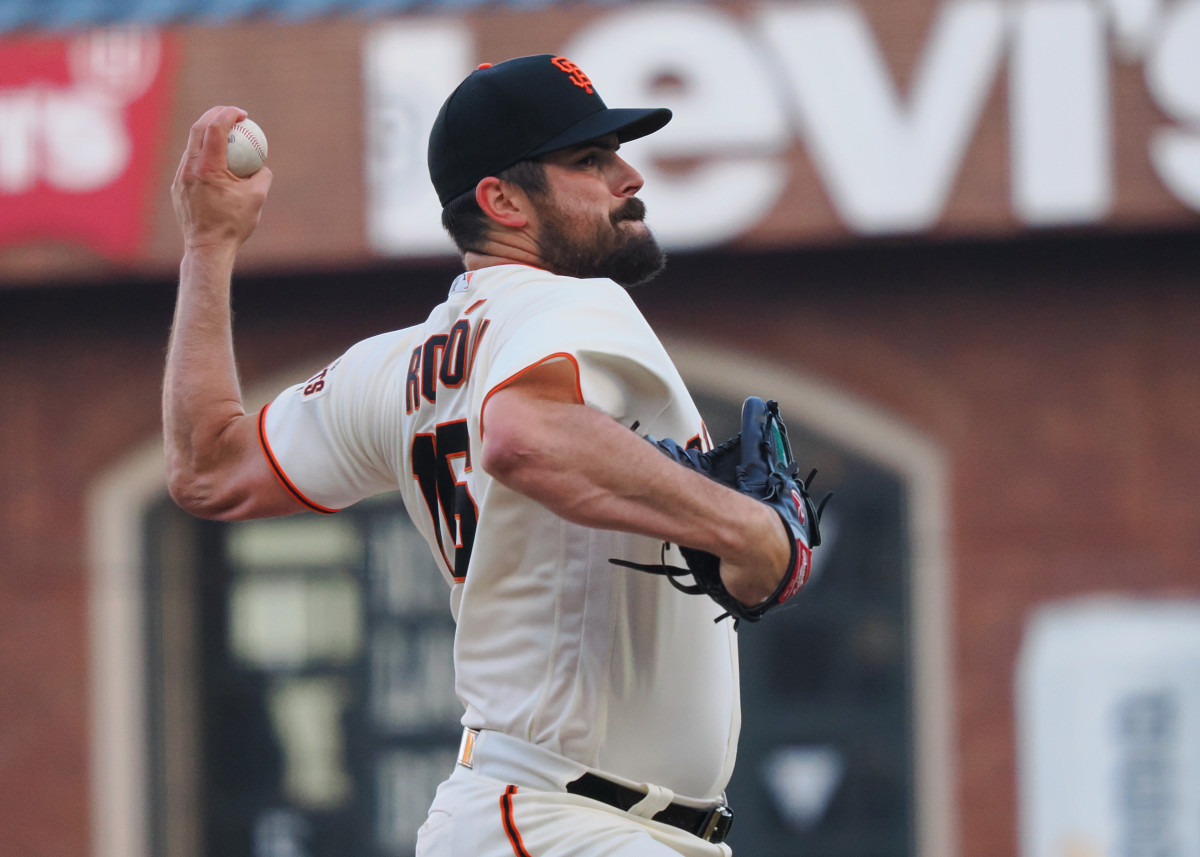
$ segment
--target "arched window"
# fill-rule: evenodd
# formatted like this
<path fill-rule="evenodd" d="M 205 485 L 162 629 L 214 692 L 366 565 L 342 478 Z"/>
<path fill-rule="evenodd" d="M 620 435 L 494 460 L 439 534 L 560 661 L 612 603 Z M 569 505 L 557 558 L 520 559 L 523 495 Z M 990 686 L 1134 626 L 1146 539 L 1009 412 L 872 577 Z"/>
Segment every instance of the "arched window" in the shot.
<path fill-rule="evenodd" d="M 198 521 L 177 510 L 163 495 L 160 469 L 143 457 L 95 491 L 97 700 L 96 744 L 97 857 L 194 857 L 215 852 L 234 857 L 408 856 L 434 790 L 453 765 L 462 710 L 453 694 L 450 594 L 395 494 L 371 499 L 331 517 L 308 515 L 227 525 Z M 738 766 L 729 790 L 735 851 L 765 857 L 817 853 L 830 857 L 940 857 L 953 854 L 951 736 L 942 464 L 936 452 L 907 429 L 837 392 L 708 346 L 669 344 L 716 441 L 736 432 L 742 396 L 749 393 L 778 397 L 799 462 L 819 468 L 815 491 L 834 490 L 811 583 L 794 607 L 740 630 L 743 720 Z"/>

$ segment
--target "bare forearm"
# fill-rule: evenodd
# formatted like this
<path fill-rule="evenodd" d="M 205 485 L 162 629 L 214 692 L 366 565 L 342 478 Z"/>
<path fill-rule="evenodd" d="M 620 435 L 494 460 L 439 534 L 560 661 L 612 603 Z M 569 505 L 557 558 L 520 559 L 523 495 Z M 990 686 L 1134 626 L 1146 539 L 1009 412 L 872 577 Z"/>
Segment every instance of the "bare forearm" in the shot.
<path fill-rule="evenodd" d="M 237 376 L 231 332 L 230 284 L 235 250 L 231 248 L 207 248 L 186 253 L 181 264 L 178 297 L 164 375 L 163 404 L 164 437 L 169 481 L 173 494 L 182 493 L 190 506 L 212 491 L 203 482 L 244 440 L 240 432 L 230 432 L 238 420 L 246 417 Z"/>
<path fill-rule="evenodd" d="M 188 419 L 198 403 L 216 400 L 236 400 L 240 405 L 240 388 L 236 374 L 232 338 L 232 315 L 230 305 L 230 288 L 234 251 L 207 251 L 185 253 L 180 269 L 180 278 L 172 330 L 168 349 L 164 389 L 164 413 L 169 422 L 173 416 Z"/>
<path fill-rule="evenodd" d="M 768 507 L 673 462 L 641 438 L 603 414 L 583 405 L 556 403 L 539 410 L 543 423 L 532 422 L 528 414 L 520 430 L 525 442 L 513 441 L 509 457 L 484 463 L 499 481 L 539 502 L 566 519 L 588 526 L 636 533 L 711 552 L 723 558 L 723 576 L 732 593 L 750 604 L 768 596 L 776 585 L 789 557 L 778 518 Z"/>
<path fill-rule="evenodd" d="M 589 526 L 635 532 L 707 549 L 714 538 L 712 521 L 704 513 L 719 486 L 704 479 L 692 486 L 686 476 L 693 475 L 675 465 L 649 444 L 602 413 L 582 405 L 559 405 L 553 406 L 552 423 L 558 430 L 544 433 L 541 440 L 524 451 L 504 475 L 510 486 L 550 507 L 566 519 Z M 575 445 L 571 439 L 588 439 Z"/>

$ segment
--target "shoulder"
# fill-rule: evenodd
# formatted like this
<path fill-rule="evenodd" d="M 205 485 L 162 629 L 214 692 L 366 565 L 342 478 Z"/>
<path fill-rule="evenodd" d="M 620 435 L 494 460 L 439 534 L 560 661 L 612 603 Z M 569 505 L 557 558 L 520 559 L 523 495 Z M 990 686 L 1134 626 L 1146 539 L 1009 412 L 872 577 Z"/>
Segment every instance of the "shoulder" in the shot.
<path fill-rule="evenodd" d="M 411 327 L 404 329 L 386 332 L 363 339 L 351 346 L 337 362 L 353 365 L 363 365 L 384 364 L 403 357 L 411 347 L 411 343 L 417 338 L 418 328 Z"/>
<path fill-rule="evenodd" d="M 334 390 L 350 391 L 368 388 L 394 375 L 396 364 L 406 362 L 414 340 L 415 327 L 378 334 L 358 341 L 302 384 L 303 398 L 307 400 L 320 397 Z"/>

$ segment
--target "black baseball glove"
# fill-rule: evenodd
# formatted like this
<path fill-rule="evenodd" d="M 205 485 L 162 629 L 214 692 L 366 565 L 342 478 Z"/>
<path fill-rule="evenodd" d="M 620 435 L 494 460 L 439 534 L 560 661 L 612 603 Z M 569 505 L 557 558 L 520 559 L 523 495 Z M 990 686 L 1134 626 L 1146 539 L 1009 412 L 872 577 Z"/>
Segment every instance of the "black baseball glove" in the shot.
<path fill-rule="evenodd" d="M 821 542 L 819 525 L 821 514 L 831 495 L 826 495 L 819 505 L 814 505 L 808 492 L 815 470 L 805 480 L 798 477 L 798 465 L 793 461 L 786 428 L 780 416 L 777 403 L 750 396 L 743 404 L 741 432 L 707 453 L 681 447 L 674 440 L 646 438 L 672 459 L 773 507 L 790 535 L 791 557 L 786 571 L 772 595 L 757 605 L 743 605 L 728 592 L 720 576 L 720 558 L 708 552 L 682 546 L 678 548 L 687 564 L 687 569 L 669 565 L 664 562 L 659 565 L 648 565 L 613 559 L 609 561 L 617 565 L 665 575 L 676 588 L 688 594 L 706 594 L 725 610 L 716 621 L 732 616 L 736 624 L 742 620 L 756 622 L 766 613 L 790 600 L 806 583 L 811 571 L 812 551 Z M 681 583 L 679 578 L 689 575 L 694 579 L 692 584 Z"/>

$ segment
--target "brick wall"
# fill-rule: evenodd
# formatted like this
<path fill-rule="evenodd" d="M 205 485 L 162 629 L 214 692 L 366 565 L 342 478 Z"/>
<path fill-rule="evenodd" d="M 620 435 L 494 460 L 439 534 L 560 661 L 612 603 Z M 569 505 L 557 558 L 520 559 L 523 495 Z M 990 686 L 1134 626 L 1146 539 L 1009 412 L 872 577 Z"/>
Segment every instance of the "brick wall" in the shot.
<path fill-rule="evenodd" d="M 889 246 L 767 255 L 680 256 L 660 283 L 637 295 L 655 326 L 791 365 L 899 417 L 941 444 L 951 465 L 956 727 L 962 855 L 1010 857 L 1017 847 L 1012 680 L 1024 619 L 1039 601 L 1099 591 L 1200 594 L 1194 557 L 1200 550 L 1200 515 L 1193 496 L 1200 481 L 1200 296 L 1193 283 L 1199 254 L 1193 233 L 1174 236 L 1047 240 L 1025 244 L 930 247 Z M 145 282 L 0 292 L 0 361 L 6 380 L 0 419 L 0 546 L 0 856 L 81 857 L 89 853 L 87 553 L 83 497 L 91 481 L 158 432 L 160 371 L 173 299 L 171 283 Z M 235 303 L 242 374 L 247 385 L 285 369 L 316 370 L 324 356 L 367 334 L 414 322 L 442 295 L 454 267 L 431 267 L 239 281 Z"/>

